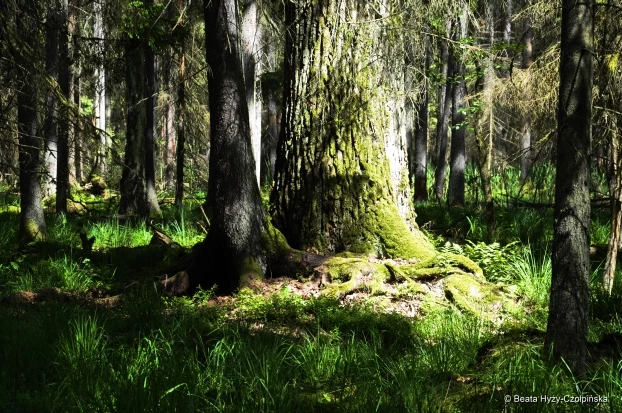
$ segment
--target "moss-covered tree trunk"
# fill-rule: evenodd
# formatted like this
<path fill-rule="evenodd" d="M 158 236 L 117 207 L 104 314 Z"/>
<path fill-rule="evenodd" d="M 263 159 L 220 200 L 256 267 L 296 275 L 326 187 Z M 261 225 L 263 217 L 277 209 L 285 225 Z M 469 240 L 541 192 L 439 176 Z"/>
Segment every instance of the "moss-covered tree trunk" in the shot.
<path fill-rule="evenodd" d="M 367 22 L 378 19 L 389 25 L 398 11 L 387 1 L 378 10 L 360 1 L 317 0 L 286 2 L 286 22 L 287 26 L 283 125 L 277 158 L 275 186 L 271 196 L 272 212 L 276 224 L 294 248 L 316 248 L 324 252 L 350 251 L 372 253 L 383 256 L 419 257 L 429 255 L 431 248 L 426 238 L 414 228 L 414 212 L 409 189 L 405 132 L 403 123 L 404 99 L 399 97 L 404 87 L 403 67 L 391 67 L 391 62 L 404 62 L 403 54 L 398 58 L 392 54 L 400 46 L 394 31 Z"/>

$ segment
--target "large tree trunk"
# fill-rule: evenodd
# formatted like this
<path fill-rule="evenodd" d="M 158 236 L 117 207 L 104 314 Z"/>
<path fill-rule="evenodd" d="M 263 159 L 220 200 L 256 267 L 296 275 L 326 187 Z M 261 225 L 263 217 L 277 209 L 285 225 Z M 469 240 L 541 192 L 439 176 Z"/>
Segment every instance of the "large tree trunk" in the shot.
<path fill-rule="evenodd" d="M 415 182 L 414 189 L 416 202 L 423 202 L 428 200 L 427 183 L 427 154 L 428 132 L 428 118 L 429 112 L 428 108 L 429 100 L 429 72 L 431 57 L 431 51 L 428 37 L 426 35 L 425 40 L 425 57 L 423 87 L 424 88 L 422 100 L 419 104 L 417 116 L 417 123 L 415 145 L 414 174 Z"/>
<path fill-rule="evenodd" d="M 239 54 L 240 40 L 238 28 L 238 4 L 236 0 L 205 0 L 205 15 L 207 62 L 210 68 L 209 87 L 210 128 L 210 151 L 208 197 L 207 202 L 213 217 L 207 237 L 201 245 L 189 274 L 192 283 L 217 284 L 222 291 L 231 291 L 250 278 L 263 276 L 266 266 L 266 259 L 260 242 L 266 225 L 266 220 L 257 183 L 241 59 Z"/>
<path fill-rule="evenodd" d="M 245 0 L 242 21 L 242 47 L 244 59 L 244 73 L 251 139 L 256 168 L 256 177 L 258 185 L 261 185 L 261 165 L 260 161 L 261 157 L 261 120 L 262 106 L 260 80 L 261 70 L 261 61 L 260 57 L 261 43 L 260 45 L 261 34 L 260 15 L 256 0 Z"/>
<path fill-rule="evenodd" d="M 71 82 L 71 61 L 69 53 L 69 25 L 68 0 L 60 0 L 61 7 L 59 11 L 60 30 L 59 45 L 59 85 L 63 96 L 66 100 L 61 107 L 59 122 L 59 133 L 57 149 L 57 180 L 56 213 L 63 214 L 67 212 L 67 200 L 69 188 L 69 144 L 71 108 L 70 108 L 73 98 L 70 94 Z"/>
<path fill-rule="evenodd" d="M 585 373 L 587 350 L 590 286 L 589 233 L 590 229 L 589 166 L 592 112 L 593 38 L 594 0 L 579 2 L 574 0 L 562 0 L 562 13 L 560 80 L 558 115 L 558 130 L 555 218 L 552 259 L 553 271 L 545 350 L 551 352 L 555 359 L 563 359 L 576 375 Z"/>
<path fill-rule="evenodd" d="M 17 102 L 20 184 L 20 216 L 19 239 L 21 243 L 40 240 L 45 236 L 46 228 L 42 205 L 42 198 L 40 176 L 40 162 L 41 140 L 37 133 L 37 99 L 36 76 L 29 68 L 33 68 L 33 62 L 39 57 L 36 48 L 38 44 L 38 31 L 36 14 L 37 2 L 29 0 L 22 0 L 19 4 L 20 9 L 17 18 L 16 25 L 20 30 L 22 41 L 32 47 L 28 49 L 24 48 L 15 52 L 14 57 L 18 66 L 27 70 L 21 71 L 14 70 L 17 89 Z M 6 19 L 2 24 L 8 24 Z"/>
<path fill-rule="evenodd" d="M 462 206 L 465 202 L 465 194 L 466 138 L 465 113 L 467 103 L 466 98 L 465 65 L 462 61 L 460 56 L 454 56 L 454 75 L 455 79 L 453 91 L 452 114 L 452 133 L 450 159 L 450 173 L 447 199 L 449 206 Z M 459 39 L 466 39 L 467 31 L 467 14 L 465 9 L 460 17 Z"/>
<path fill-rule="evenodd" d="M 440 204 L 444 196 L 447 162 L 447 151 L 449 135 L 449 128 L 454 84 L 453 81 L 454 57 L 453 48 L 449 47 L 448 41 L 443 41 L 441 52 L 441 60 L 443 61 L 442 72 L 444 83 L 440 86 L 438 109 L 436 142 L 436 162 L 434 191 L 437 200 Z M 451 21 L 447 25 L 447 32 L 449 36 L 452 29 Z"/>
<path fill-rule="evenodd" d="M 286 3 L 286 50 L 283 124 L 277 157 L 275 185 L 271 197 L 273 218 L 291 245 L 297 248 L 316 248 L 325 252 L 349 251 L 372 253 L 383 256 L 421 257 L 429 252 L 429 243 L 418 230 L 410 231 L 408 223 L 414 217 L 408 175 L 405 132 L 400 117 L 404 112 L 404 100 L 397 98 L 396 89 L 403 90 L 403 70 L 392 71 L 382 63 L 399 58 L 376 46 L 387 41 L 379 27 L 367 24 L 355 24 L 377 16 L 369 15 L 370 9 L 358 1 L 323 0 L 318 2 L 300 1 Z M 387 3 L 380 9 L 389 16 L 393 11 Z"/>

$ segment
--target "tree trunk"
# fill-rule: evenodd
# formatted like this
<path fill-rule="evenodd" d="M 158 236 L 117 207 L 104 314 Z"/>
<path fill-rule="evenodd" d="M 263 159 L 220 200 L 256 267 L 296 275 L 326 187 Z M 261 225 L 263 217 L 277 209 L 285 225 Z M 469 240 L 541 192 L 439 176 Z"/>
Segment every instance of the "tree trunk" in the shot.
<path fill-rule="evenodd" d="M 529 176 L 533 163 L 533 153 L 531 145 L 531 114 L 529 109 L 525 109 L 522 117 L 521 150 L 521 181 L 524 182 Z M 523 46 L 521 68 L 527 72 L 534 62 L 533 57 L 533 31 L 528 20 L 525 24 L 525 32 L 523 36 Z M 529 76 L 525 76 L 523 91 L 524 95 L 523 100 L 530 103 L 531 97 L 529 81 Z"/>
<path fill-rule="evenodd" d="M 429 113 L 428 109 L 429 99 L 429 72 L 431 56 L 430 46 L 428 37 L 426 35 L 424 74 L 423 85 L 424 88 L 422 101 L 420 102 L 417 115 L 417 126 L 416 131 L 414 168 L 415 182 L 414 189 L 416 202 L 423 202 L 428 200 L 427 183 L 427 154 L 428 132 L 428 117 Z"/>
<path fill-rule="evenodd" d="M 414 215 L 409 189 L 405 132 L 398 125 L 404 125 L 395 116 L 403 112 L 404 100 L 397 99 L 394 87 L 403 88 L 403 69 L 393 71 L 382 63 L 399 57 L 390 55 L 390 51 L 378 50 L 376 46 L 388 40 L 376 26 L 356 23 L 373 17 L 363 3 L 353 0 L 344 1 L 324 0 L 319 2 L 301 1 L 286 3 L 286 47 L 284 104 L 284 117 L 277 157 L 275 185 L 271 197 L 272 214 L 276 225 L 294 248 L 315 248 L 325 252 L 349 251 L 371 253 L 384 256 L 421 257 L 428 252 L 428 240 L 417 230 L 409 231 L 409 221 Z M 381 10 L 389 16 L 391 12 L 389 5 Z M 386 53 L 381 58 L 376 53 Z"/>
<path fill-rule="evenodd" d="M 126 39 L 125 55 L 126 63 L 126 99 L 127 111 L 125 156 L 120 187 L 121 195 L 119 211 L 121 215 L 132 215 L 149 216 L 150 208 L 147 198 L 145 171 L 146 151 L 145 142 L 147 122 L 147 110 L 145 101 L 145 72 L 144 49 L 140 40 L 135 37 Z"/>
<path fill-rule="evenodd" d="M 207 62 L 211 70 L 209 79 L 210 135 L 210 151 L 208 197 L 207 202 L 212 215 L 211 227 L 189 272 L 191 281 L 206 284 L 216 283 L 222 291 L 233 291 L 238 285 L 256 277 L 261 278 L 265 271 L 266 259 L 261 246 L 261 241 L 266 222 L 256 178 L 256 171 L 251 138 L 242 66 L 239 51 L 240 38 L 238 29 L 237 0 L 205 0 L 205 15 Z"/>
<path fill-rule="evenodd" d="M 95 76 L 96 80 L 95 89 L 95 97 L 94 101 L 97 132 L 99 136 L 99 142 L 95 164 L 94 172 L 99 175 L 105 174 L 107 169 L 106 158 L 108 144 L 106 132 L 106 73 L 104 65 L 105 53 L 104 55 L 105 45 L 105 35 L 103 19 L 103 0 L 97 0 L 94 4 L 94 34 L 97 44 L 97 52 L 98 60 L 95 69 Z"/>
<path fill-rule="evenodd" d="M 59 11 L 60 22 L 59 55 L 59 83 L 62 95 L 66 101 L 61 106 L 59 122 L 59 134 L 57 150 L 57 183 L 56 212 L 64 215 L 67 211 L 67 199 L 69 188 L 69 141 L 71 117 L 70 105 L 74 97 L 70 95 L 71 81 L 71 61 L 69 53 L 69 25 L 68 0 L 60 0 L 61 7 Z"/>
<path fill-rule="evenodd" d="M 175 204 L 176 208 L 181 208 L 183 203 L 184 189 L 184 174 L 185 152 L 185 81 L 185 48 L 183 42 L 182 43 L 180 54 L 179 73 L 177 99 L 178 99 L 177 120 L 177 137 L 176 160 L 176 181 Z"/>
<path fill-rule="evenodd" d="M 252 147 L 256 166 L 256 178 L 258 185 L 261 185 L 261 165 L 260 161 L 261 157 L 261 119 L 262 107 L 260 82 L 261 68 L 260 52 L 261 48 L 260 40 L 261 34 L 260 16 L 256 0 L 247 0 L 244 5 L 242 21 L 242 47 L 244 59 L 243 65 L 246 91 L 246 96 L 249 115 Z"/>
<path fill-rule="evenodd" d="M 46 117 L 44 123 L 44 137 L 45 141 L 44 154 L 45 175 L 44 178 L 44 196 L 48 197 L 56 194 L 56 183 L 58 128 L 57 120 L 58 112 L 58 102 L 55 94 L 50 92 L 46 97 Z M 58 81 L 58 48 L 59 32 L 58 28 L 61 23 L 58 15 L 59 5 L 57 0 L 51 0 L 48 6 L 48 17 L 46 23 L 46 43 L 45 47 L 46 59 L 46 74 L 53 80 Z"/>
<path fill-rule="evenodd" d="M 461 56 L 454 56 L 454 81 L 452 109 L 452 133 L 450 159 L 450 173 L 447 200 L 449 206 L 463 206 L 465 202 L 465 182 L 466 148 L 465 144 L 466 134 L 465 116 L 466 104 L 465 64 L 461 60 Z M 460 39 L 466 38 L 467 32 L 467 15 L 465 9 L 460 17 Z"/>
<path fill-rule="evenodd" d="M 617 130 L 613 130 L 610 145 L 610 170 L 607 175 L 608 175 L 609 190 L 611 202 L 611 229 L 608 242 L 608 246 L 603 275 L 603 287 L 610 295 L 613 287 L 620 237 L 620 233 L 622 221 L 621 204 L 622 206 L 622 169 L 620 153 L 620 139 Z"/>
<path fill-rule="evenodd" d="M 19 236 L 20 244 L 43 239 L 46 232 L 46 226 L 43 212 L 40 176 L 40 162 L 41 140 L 37 135 L 37 98 L 36 75 L 27 69 L 23 71 L 15 71 L 17 90 L 17 111 L 19 154 L 19 168 L 20 178 L 19 182 L 20 196 L 20 219 Z M 17 16 L 16 27 L 20 28 L 21 39 L 32 47 L 29 52 L 24 49 L 17 51 L 14 56 L 18 66 L 22 68 L 32 68 L 33 62 L 37 57 L 35 48 L 38 44 L 38 31 L 36 14 L 37 2 L 24 0 L 19 3 L 20 10 Z"/>
<path fill-rule="evenodd" d="M 273 183 L 279 133 L 277 100 L 276 98 L 277 90 L 271 83 L 268 85 L 267 98 L 268 124 L 267 134 L 263 135 L 264 139 L 262 145 L 262 150 L 263 154 L 260 167 L 261 171 L 261 181 L 262 185 Z M 276 69 L 275 45 L 273 41 L 267 41 L 266 46 L 267 62 L 270 66 L 272 71 Z M 278 91 L 282 93 L 282 87 Z"/>
<path fill-rule="evenodd" d="M 443 41 L 441 53 L 441 58 L 443 62 L 442 72 L 444 81 L 439 92 L 439 108 L 437 122 L 437 142 L 435 178 L 434 192 L 437 200 L 440 204 L 444 196 L 444 191 L 447 163 L 447 153 L 450 118 L 454 84 L 453 80 L 454 64 L 454 56 L 453 49 L 449 47 L 448 41 Z M 447 25 L 447 32 L 449 37 L 452 29 L 452 25 L 450 21 Z"/>
<path fill-rule="evenodd" d="M 149 44 L 148 37 L 142 40 L 144 49 L 145 59 L 145 87 L 146 109 L 146 125 L 144 131 L 145 163 L 145 182 L 147 202 L 150 214 L 160 214 L 160 209 L 157 198 L 155 172 L 155 120 L 156 86 L 155 59 L 155 55 L 152 48 Z M 145 0 L 144 5 L 148 8 L 154 5 L 154 0 Z M 145 35 L 148 36 L 149 32 Z"/>
<path fill-rule="evenodd" d="M 560 80 L 558 115 L 558 131 L 554 234 L 552 252 L 553 270 L 545 350 L 551 352 L 555 359 L 563 359 L 575 374 L 582 375 L 586 368 L 590 287 L 589 233 L 590 229 L 589 164 L 592 113 L 593 37 L 594 1 L 577 2 L 573 0 L 562 0 L 562 13 Z"/>

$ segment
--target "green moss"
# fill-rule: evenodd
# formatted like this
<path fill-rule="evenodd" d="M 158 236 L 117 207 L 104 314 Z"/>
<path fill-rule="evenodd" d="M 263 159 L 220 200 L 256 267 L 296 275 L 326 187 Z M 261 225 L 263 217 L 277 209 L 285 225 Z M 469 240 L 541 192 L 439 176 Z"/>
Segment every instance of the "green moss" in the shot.
<path fill-rule="evenodd" d="M 45 237 L 44 233 L 34 220 L 27 220 L 24 225 L 22 237 L 23 241 L 27 242 L 36 241 L 43 241 Z"/>
<path fill-rule="evenodd" d="M 446 297 L 460 309 L 469 313 L 480 316 L 483 315 L 486 319 L 490 320 L 497 316 L 502 312 L 516 314 L 519 310 L 517 304 L 507 297 L 497 288 L 493 285 L 485 281 L 479 280 L 471 275 L 462 272 L 458 272 L 446 277 L 444 289 Z"/>
<path fill-rule="evenodd" d="M 272 225 L 272 223 L 268 220 L 266 227 L 262 236 L 262 247 L 268 255 L 281 254 L 285 254 L 289 252 L 293 251 L 282 233 Z"/>
<path fill-rule="evenodd" d="M 390 274 L 384 265 L 368 262 L 367 259 L 359 258 L 354 258 L 332 257 L 323 265 L 323 272 L 331 283 L 323 290 L 323 294 L 330 296 L 341 296 L 359 290 L 363 290 L 375 294 L 381 294 L 386 293 L 385 284 L 390 278 Z"/>

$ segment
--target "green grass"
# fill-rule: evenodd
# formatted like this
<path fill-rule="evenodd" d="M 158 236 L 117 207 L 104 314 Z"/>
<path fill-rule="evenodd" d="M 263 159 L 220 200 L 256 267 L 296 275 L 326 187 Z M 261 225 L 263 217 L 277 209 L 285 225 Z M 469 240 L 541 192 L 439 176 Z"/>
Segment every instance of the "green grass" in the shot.
<path fill-rule="evenodd" d="M 602 347 L 601 340 L 621 334 L 622 272 L 618 272 L 611 298 L 599 290 L 601 263 L 594 263 L 591 304 L 589 374 L 583 378 L 573 377 L 563 365 L 554 366 L 542 355 L 551 278 L 550 244 L 552 233 L 552 211 L 497 207 L 497 243 L 482 243 L 487 231 L 477 205 L 449 210 L 430 203 L 418 207 L 419 223 L 435 233 L 438 247 L 469 256 L 483 267 L 485 276 L 521 303 L 525 316 L 494 325 L 445 305 L 426 305 L 421 317 L 413 319 L 377 312 L 371 304 L 342 305 L 337 299 L 325 297 L 304 299 L 284 288 L 273 295 L 259 295 L 244 289 L 224 304 L 216 305 L 211 291 L 200 290 L 193 298 L 162 298 L 149 280 L 160 268 L 177 259 L 148 244 L 152 233 L 144 223 L 105 218 L 48 217 L 48 240 L 23 250 L 16 247 L 17 214 L 0 210 L 0 298 L 19 292 L 55 288 L 82 293 L 95 288 L 124 293 L 119 305 L 113 308 L 75 299 L 50 299 L 26 306 L 0 303 L 0 412 L 455 412 L 622 411 L 622 366 L 620 349 Z M 205 235 L 196 221 L 205 219 L 195 204 L 178 211 L 164 207 L 163 220 L 156 224 L 187 249 Z M 505 403 L 505 395 L 535 396 L 598 395 L 610 398 L 606 405 L 583 404 Z M 606 240 L 609 222 L 600 214 L 593 214 L 592 239 Z M 91 255 L 82 251 L 78 232 L 97 237 Z M 498 180 L 498 191 L 508 191 L 516 176 L 509 172 Z M 547 202 L 535 183 L 530 195 L 535 202 Z M 447 244 L 444 238 L 455 236 L 472 242 Z M 548 182 L 535 171 L 531 178 Z"/>

